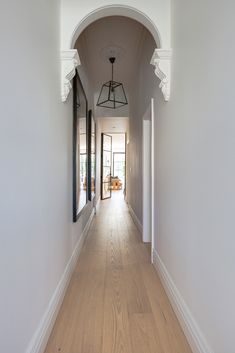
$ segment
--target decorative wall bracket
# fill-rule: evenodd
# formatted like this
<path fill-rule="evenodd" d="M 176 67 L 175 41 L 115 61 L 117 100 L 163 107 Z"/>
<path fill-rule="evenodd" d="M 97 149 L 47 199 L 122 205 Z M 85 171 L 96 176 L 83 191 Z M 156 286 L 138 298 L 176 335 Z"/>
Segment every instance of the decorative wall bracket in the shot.
<path fill-rule="evenodd" d="M 155 72 L 156 76 L 161 80 L 159 87 L 161 88 L 165 101 L 169 101 L 170 96 L 171 82 L 171 67 L 172 49 L 155 49 L 154 53 L 151 60 L 151 64 L 155 66 Z"/>
<path fill-rule="evenodd" d="M 62 102 L 66 101 L 72 86 L 71 82 L 76 72 L 76 67 L 80 65 L 80 59 L 78 53 L 76 49 L 71 49 L 69 50 L 61 51 L 61 96 Z"/>

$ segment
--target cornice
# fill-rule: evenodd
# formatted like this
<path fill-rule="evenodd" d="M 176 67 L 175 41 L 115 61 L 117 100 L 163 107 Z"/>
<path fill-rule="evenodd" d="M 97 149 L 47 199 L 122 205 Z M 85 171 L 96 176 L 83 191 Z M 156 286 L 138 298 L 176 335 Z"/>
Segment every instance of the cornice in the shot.
<path fill-rule="evenodd" d="M 65 50 L 61 51 L 61 96 L 62 102 L 66 101 L 72 86 L 71 82 L 76 72 L 76 67 L 80 65 L 81 64 L 80 59 L 78 53 L 76 49 L 71 49 L 69 50 Z"/>
<path fill-rule="evenodd" d="M 154 53 L 151 60 L 151 64 L 155 66 L 155 72 L 156 76 L 161 80 L 159 87 L 161 88 L 165 101 L 169 101 L 170 97 L 171 83 L 171 67 L 172 49 L 155 49 Z"/>

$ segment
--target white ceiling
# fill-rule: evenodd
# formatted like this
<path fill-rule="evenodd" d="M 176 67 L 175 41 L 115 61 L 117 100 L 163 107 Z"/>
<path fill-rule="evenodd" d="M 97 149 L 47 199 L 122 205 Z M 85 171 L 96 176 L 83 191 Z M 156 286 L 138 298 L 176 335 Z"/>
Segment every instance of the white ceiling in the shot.
<path fill-rule="evenodd" d="M 101 132 L 108 133 L 128 133 L 129 127 L 129 118 L 121 117 L 108 117 L 104 118 L 100 118 L 98 119 L 99 121 Z"/>
<path fill-rule="evenodd" d="M 138 59 L 140 56 L 142 46 L 147 30 L 143 25 L 127 17 L 113 16 L 96 21 L 86 28 L 77 41 L 75 46 L 78 50 L 82 65 L 86 68 L 89 80 L 92 84 L 95 96 L 95 99 L 97 99 L 101 87 L 103 83 L 111 79 L 111 66 L 107 58 L 105 59 L 102 50 L 107 47 L 120 47 L 121 51 L 120 58 L 117 58 L 114 68 L 114 80 L 124 83 L 123 84 L 128 97 L 128 91 L 131 85 L 136 70 L 138 66 Z M 96 116 L 128 116 L 128 106 L 114 110 L 112 109 L 104 109 L 97 106 Z"/>

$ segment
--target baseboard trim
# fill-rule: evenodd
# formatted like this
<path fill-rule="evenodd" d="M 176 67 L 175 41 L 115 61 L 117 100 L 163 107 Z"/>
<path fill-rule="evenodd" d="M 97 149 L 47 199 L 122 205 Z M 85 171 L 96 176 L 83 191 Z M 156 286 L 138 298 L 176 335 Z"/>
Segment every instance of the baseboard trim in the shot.
<path fill-rule="evenodd" d="M 99 196 L 96 203 L 95 208 L 95 215 L 97 211 L 99 211 L 101 199 L 100 196 Z"/>
<path fill-rule="evenodd" d="M 142 237 L 143 231 L 143 227 L 137 216 L 129 203 L 127 203 L 129 210 L 131 216 L 136 226 L 141 234 L 141 239 Z"/>
<path fill-rule="evenodd" d="M 94 216 L 94 209 L 93 209 L 89 219 L 77 243 L 69 261 L 61 278 L 51 299 L 48 306 L 46 311 L 43 316 L 38 327 L 25 353 L 43 353 L 55 322 L 58 313 L 61 305 L 69 283 L 76 264 L 79 256 L 92 221 Z"/>
<path fill-rule="evenodd" d="M 153 249 L 153 264 L 160 277 L 161 281 L 169 299 L 176 315 L 187 339 L 193 352 L 194 353 L 213 353 L 207 344 L 206 340 L 196 322 L 183 298 L 178 290 L 165 266 L 159 255 L 155 249 Z"/>

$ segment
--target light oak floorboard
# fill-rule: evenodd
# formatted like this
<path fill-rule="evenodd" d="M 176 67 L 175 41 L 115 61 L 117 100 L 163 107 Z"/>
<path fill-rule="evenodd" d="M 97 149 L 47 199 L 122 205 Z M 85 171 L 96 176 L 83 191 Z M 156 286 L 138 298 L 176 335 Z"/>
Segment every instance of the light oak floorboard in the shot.
<path fill-rule="evenodd" d="M 192 353 L 171 306 L 157 274 L 150 262 L 150 246 L 142 243 L 140 234 L 133 222 L 122 196 L 122 192 L 113 193 L 113 199 L 102 201 L 98 212 L 92 223 L 56 321 L 44 353 L 181 353 Z"/>
<path fill-rule="evenodd" d="M 131 337 L 132 343 L 132 348 L 133 352 L 138 353 L 162 353 L 163 351 L 155 323 L 154 318 L 152 313 L 143 314 L 134 314 L 130 316 Z"/>
<path fill-rule="evenodd" d="M 114 268 L 106 273 L 105 290 L 104 320 L 103 327 L 103 346 L 102 353 L 117 353 L 132 352 L 131 346 L 131 342 L 128 309 L 127 305 L 126 296 L 125 283 L 123 275 L 123 269 Z"/>

